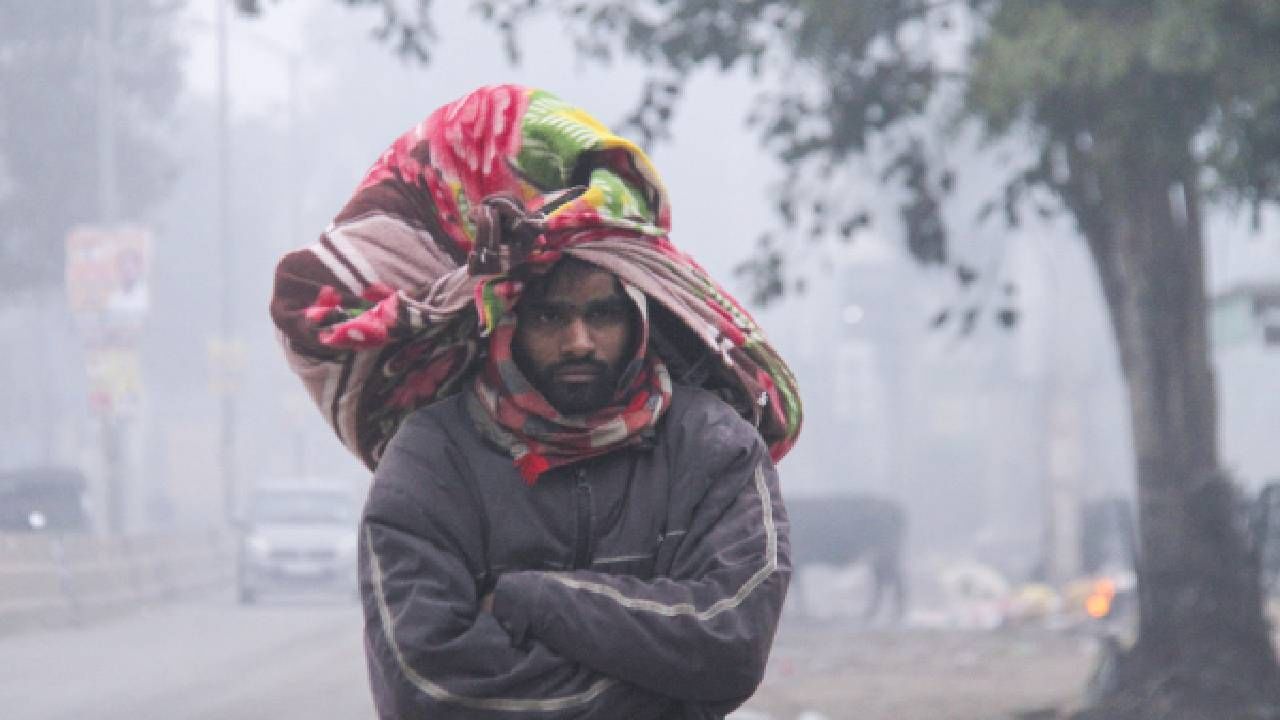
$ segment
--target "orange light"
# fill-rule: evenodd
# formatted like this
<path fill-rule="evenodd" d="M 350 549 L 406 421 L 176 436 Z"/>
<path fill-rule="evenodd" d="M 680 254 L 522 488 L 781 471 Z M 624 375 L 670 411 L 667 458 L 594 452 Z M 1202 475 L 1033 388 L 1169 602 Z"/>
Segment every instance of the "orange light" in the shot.
<path fill-rule="evenodd" d="M 1094 583 L 1092 591 L 1085 600 L 1085 609 L 1088 615 L 1096 620 L 1106 617 L 1110 612 L 1116 592 L 1115 583 L 1109 579 L 1101 579 Z"/>
<path fill-rule="evenodd" d="M 1091 594 L 1086 600 L 1085 607 L 1087 614 L 1094 619 L 1100 619 L 1106 617 L 1110 610 L 1111 599 L 1105 595 L 1095 594 Z"/>

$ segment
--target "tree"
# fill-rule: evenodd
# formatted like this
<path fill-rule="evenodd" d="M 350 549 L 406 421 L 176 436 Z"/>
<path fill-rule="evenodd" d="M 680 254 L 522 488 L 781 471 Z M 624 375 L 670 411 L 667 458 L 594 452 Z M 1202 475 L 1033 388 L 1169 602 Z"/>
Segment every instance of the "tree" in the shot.
<path fill-rule="evenodd" d="M 1121 668 L 1121 681 L 1139 701 L 1149 694 L 1189 715 L 1218 716 L 1228 707 L 1240 717 L 1280 715 L 1280 678 L 1261 611 L 1255 566 L 1233 523 L 1231 492 L 1219 471 L 1215 393 L 1206 326 L 1203 215 L 1205 203 L 1217 199 L 1250 201 L 1254 207 L 1278 199 L 1280 83 L 1261 69 L 1280 59 L 1280 8 L 1271 3 L 1212 0 L 1138 3 L 998 3 L 987 9 L 987 31 L 976 47 L 968 108 L 997 136 L 1022 125 L 1034 130 L 1040 158 L 1011 183 L 1014 195 L 1033 186 L 1049 190 L 1074 219 L 1093 256 L 1110 313 L 1128 387 L 1136 451 L 1140 529 L 1139 641 Z M 1166 709 L 1156 706 L 1146 713 L 1163 717 Z"/>
<path fill-rule="evenodd" d="M 649 63 L 655 74 L 630 122 L 647 139 L 661 138 L 687 77 L 699 67 L 749 65 L 766 85 L 753 122 L 789 173 L 778 211 L 788 225 L 851 237 L 868 218 L 860 208 L 837 211 L 811 194 L 857 154 L 880 162 L 883 181 L 900 189 L 900 215 L 908 248 L 923 263 L 948 263 L 948 233 L 939 208 L 956 179 L 930 149 L 931 119 L 945 113 L 959 126 L 979 126 L 990 143 L 1008 140 L 1031 147 L 1031 160 L 992 192 L 1011 224 L 1028 205 L 1069 214 L 1091 251 L 1110 314 L 1128 387 L 1138 466 L 1140 618 L 1138 641 L 1120 661 L 1117 688 L 1098 711 L 1098 717 L 1280 717 L 1280 671 L 1266 631 L 1251 552 L 1232 518 L 1232 487 L 1219 468 L 1214 384 L 1206 328 L 1203 213 L 1210 202 L 1257 208 L 1280 199 L 1280 23 L 1280 7 L 1271 0 L 741 0 L 480 0 L 472 5 L 512 38 L 524 15 L 541 12 L 559 14 L 581 51 L 593 54 L 629 53 Z M 417 18 L 386 17 L 399 49 L 428 58 L 430 2 L 421 2 Z M 783 249 L 767 240 L 749 270 L 769 295 L 787 287 L 779 278 Z M 949 33 L 963 59 L 950 63 L 935 41 Z M 785 63 L 785 85 L 768 86 L 768 63 Z M 961 282 L 972 281 L 972 272 L 958 266 Z"/>
<path fill-rule="evenodd" d="M 97 177 L 99 158 L 97 147 L 97 19 L 93 9 L 64 3 L 9 3 L 0 26 L 0 210 L 0 286 L 4 292 L 59 288 L 63 277 L 63 243 L 68 229 L 79 223 L 102 221 Z M 121 218 L 134 218 L 161 194 L 172 169 L 157 133 L 158 119 L 169 110 L 180 88 L 179 50 L 172 38 L 178 4 L 172 0 L 113 0 L 111 21 L 115 76 L 117 183 Z"/>

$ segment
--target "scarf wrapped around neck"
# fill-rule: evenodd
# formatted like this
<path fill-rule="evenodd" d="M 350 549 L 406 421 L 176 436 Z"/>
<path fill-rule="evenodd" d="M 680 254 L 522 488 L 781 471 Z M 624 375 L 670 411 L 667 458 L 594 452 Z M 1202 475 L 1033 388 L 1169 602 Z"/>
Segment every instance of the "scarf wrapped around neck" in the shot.
<path fill-rule="evenodd" d="M 350 200 L 317 242 L 284 256 L 277 267 L 270 309 L 288 361 L 341 441 L 372 469 L 401 421 L 415 409 L 471 387 L 488 387 L 487 411 L 527 480 L 554 465 L 612 450 L 622 427 L 632 443 L 658 421 L 674 381 L 700 385 L 722 395 L 759 429 L 776 461 L 794 444 L 801 426 L 801 405 L 794 377 L 748 312 L 670 239 L 670 208 L 664 186 L 646 155 L 635 144 L 614 134 L 592 116 L 544 91 L 506 85 L 481 88 L 439 109 L 395 141 L 372 166 Z M 507 323 L 527 276 L 545 271 L 566 254 L 604 268 L 647 299 L 650 357 L 620 400 L 586 424 L 550 413 L 518 385 L 492 373 L 510 361 Z"/>
<path fill-rule="evenodd" d="M 629 361 L 608 404 L 597 411 L 584 416 L 564 416 L 532 385 L 514 360 L 512 346 L 516 325 L 514 313 L 504 315 L 490 337 L 488 358 L 474 382 L 470 413 L 484 435 L 510 453 L 524 481 L 531 486 L 546 470 L 643 442 L 650 435 L 670 402 L 672 386 L 667 367 L 656 354 L 647 351 L 647 304 L 642 293 L 627 285 L 627 293 L 640 311 L 640 337 L 635 354 Z"/>

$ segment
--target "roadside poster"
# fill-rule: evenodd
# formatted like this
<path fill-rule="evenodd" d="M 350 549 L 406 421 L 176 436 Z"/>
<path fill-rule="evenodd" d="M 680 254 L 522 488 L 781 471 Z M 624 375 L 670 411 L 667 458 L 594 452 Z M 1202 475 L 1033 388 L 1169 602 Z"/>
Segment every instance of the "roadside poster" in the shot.
<path fill-rule="evenodd" d="M 67 236 L 65 277 L 69 308 L 77 320 L 107 326 L 107 329 L 139 330 L 149 306 L 148 285 L 152 239 L 151 231 L 137 226 L 106 228 L 96 226 L 78 226 Z"/>
<path fill-rule="evenodd" d="M 133 414 L 141 399 L 142 382 L 138 343 L 149 305 L 148 280 L 153 240 L 150 230 L 137 226 L 78 226 L 66 238 L 65 282 L 68 304 L 85 351 L 91 408 L 96 412 L 112 416 Z"/>

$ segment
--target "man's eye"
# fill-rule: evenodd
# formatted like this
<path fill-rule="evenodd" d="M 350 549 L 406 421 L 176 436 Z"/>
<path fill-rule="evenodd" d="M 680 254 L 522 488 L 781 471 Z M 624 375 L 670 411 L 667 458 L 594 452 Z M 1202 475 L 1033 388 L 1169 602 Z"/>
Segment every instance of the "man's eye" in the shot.
<path fill-rule="evenodd" d="M 566 318 L 566 314 L 561 310 L 554 308 L 544 307 L 534 311 L 532 318 L 536 324 L 555 326 L 565 324 Z"/>
<path fill-rule="evenodd" d="M 572 310 L 553 304 L 531 306 L 522 311 L 521 318 L 532 325 L 550 329 L 565 327 L 571 322 Z"/>
<path fill-rule="evenodd" d="M 627 310 L 624 304 L 618 303 L 610 303 L 610 304 L 589 308 L 585 314 L 585 318 L 588 323 L 594 325 L 613 325 L 623 323 L 627 318 Z"/>

